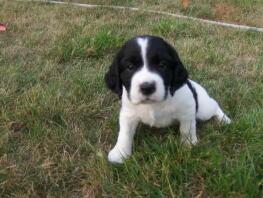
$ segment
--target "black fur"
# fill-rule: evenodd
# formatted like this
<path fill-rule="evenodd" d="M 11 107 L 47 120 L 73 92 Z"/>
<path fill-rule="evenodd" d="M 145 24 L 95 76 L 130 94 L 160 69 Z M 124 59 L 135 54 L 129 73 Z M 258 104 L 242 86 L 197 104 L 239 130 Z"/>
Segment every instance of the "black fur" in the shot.
<path fill-rule="evenodd" d="M 195 89 L 192 85 L 190 81 L 188 79 L 187 81 L 187 85 L 191 91 L 193 95 L 195 101 L 196 113 L 198 110 L 198 106 L 199 108 L 197 93 Z"/>
<path fill-rule="evenodd" d="M 109 70 L 106 74 L 105 77 L 105 81 L 108 88 L 117 94 L 119 98 L 121 98 L 122 92 L 122 83 L 120 79 L 119 65 L 118 60 L 118 53 L 114 60 L 112 64 L 110 65 Z"/>

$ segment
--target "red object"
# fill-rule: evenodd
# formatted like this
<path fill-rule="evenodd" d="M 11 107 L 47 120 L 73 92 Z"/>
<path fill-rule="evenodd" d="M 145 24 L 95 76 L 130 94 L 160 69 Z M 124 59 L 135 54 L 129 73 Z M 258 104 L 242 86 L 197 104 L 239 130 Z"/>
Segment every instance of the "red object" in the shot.
<path fill-rule="evenodd" d="M 2 31 L 6 31 L 6 29 L 7 29 L 5 24 L 1 24 L 0 22 L 0 33 Z"/>

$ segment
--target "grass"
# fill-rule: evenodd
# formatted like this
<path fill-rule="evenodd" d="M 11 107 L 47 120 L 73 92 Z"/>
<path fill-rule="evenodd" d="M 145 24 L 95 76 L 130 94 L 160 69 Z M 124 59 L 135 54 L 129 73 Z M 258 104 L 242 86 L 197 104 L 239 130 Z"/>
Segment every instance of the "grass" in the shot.
<path fill-rule="evenodd" d="M 249 32 L 202 24 L 184 20 L 138 12 L 132 12 L 103 9 L 87 9 L 65 6 L 55 6 L 50 4 L 26 3 L 3 0 L 0 4 L 0 21 L 8 24 L 8 30 L 0 34 L 0 197 L 220 197 L 263 197 L 263 126 L 262 122 L 263 112 L 262 90 L 263 78 L 263 33 Z M 103 81 L 103 77 L 115 53 L 124 41 L 138 34 L 152 34 L 162 36 L 176 47 L 192 78 L 204 85 L 217 100 L 233 120 L 233 124 L 226 126 L 219 126 L 212 121 L 198 124 L 199 144 L 191 150 L 181 147 L 178 140 L 178 126 L 161 129 L 155 129 L 140 125 L 136 134 L 134 155 L 123 165 L 117 166 L 107 163 L 107 153 L 116 141 L 118 126 L 117 120 L 119 107 L 116 96 L 107 91 Z M 242 10 L 255 16 L 262 8 L 262 2 L 246 0 L 244 4 L 237 1 L 226 1 Z M 156 1 L 145 1 L 142 6 L 165 10 L 164 5 Z M 123 4 L 139 5 L 134 1 L 122 1 Z M 240 14 L 239 19 L 246 22 L 246 17 Z M 248 16 L 251 24 L 258 23 L 255 17 L 255 22 Z M 198 0 L 193 6 L 203 6 Z M 235 15 L 230 15 L 231 20 L 235 21 Z M 119 0 L 110 3 L 120 4 Z M 174 3 L 169 1 L 168 7 Z"/>
<path fill-rule="evenodd" d="M 143 1 L 137 0 L 65 0 L 63 1 L 76 2 L 95 4 L 112 5 L 117 5 L 135 7 L 154 10 L 161 11 L 165 11 L 175 13 L 179 13 L 195 17 L 227 22 L 247 25 L 263 27 L 263 18 L 262 14 L 263 10 L 263 0 L 189 0 L 189 5 L 186 9 L 181 2 L 184 0 L 147 0 Z"/>

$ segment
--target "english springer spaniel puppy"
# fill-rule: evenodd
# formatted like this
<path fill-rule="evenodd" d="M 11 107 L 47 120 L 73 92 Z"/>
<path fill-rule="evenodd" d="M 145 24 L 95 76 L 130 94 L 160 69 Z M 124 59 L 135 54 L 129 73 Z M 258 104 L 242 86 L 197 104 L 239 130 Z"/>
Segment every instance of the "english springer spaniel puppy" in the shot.
<path fill-rule="evenodd" d="M 105 80 L 108 88 L 117 94 L 121 100 L 121 108 L 119 116 L 119 132 L 117 142 L 113 149 L 108 153 L 108 160 L 113 163 L 122 163 L 124 159 L 131 155 L 132 151 L 133 138 L 138 124 L 140 122 L 156 127 L 165 127 L 171 125 L 175 120 L 179 121 L 180 125 L 181 142 L 187 145 L 194 145 L 197 143 L 196 128 L 196 119 L 201 120 L 207 120 L 214 116 L 220 122 L 229 124 L 232 121 L 226 116 L 216 101 L 208 95 L 206 91 L 202 86 L 188 78 L 188 73 L 181 62 L 177 53 L 174 48 L 161 38 L 154 36 L 138 36 L 126 42 L 116 55 L 111 66 L 105 76 Z"/>

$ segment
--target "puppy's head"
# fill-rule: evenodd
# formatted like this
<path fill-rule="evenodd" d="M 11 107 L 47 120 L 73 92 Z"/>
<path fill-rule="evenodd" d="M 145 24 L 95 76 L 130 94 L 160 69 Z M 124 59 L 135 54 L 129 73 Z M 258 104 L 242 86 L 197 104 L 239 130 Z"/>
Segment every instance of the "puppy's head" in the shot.
<path fill-rule="evenodd" d="M 106 85 L 121 98 L 124 87 L 128 94 L 128 98 L 133 104 L 150 103 L 159 102 L 165 100 L 169 92 L 172 96 L 173 93 L 185 83 L 188 77 L 188 73 L 181 62 L 174 48 L 167 43 L 162 38 L 153 36 L 138 36 L 126 42 L 116 55 L 111 66 L 105 76 Z"/>

